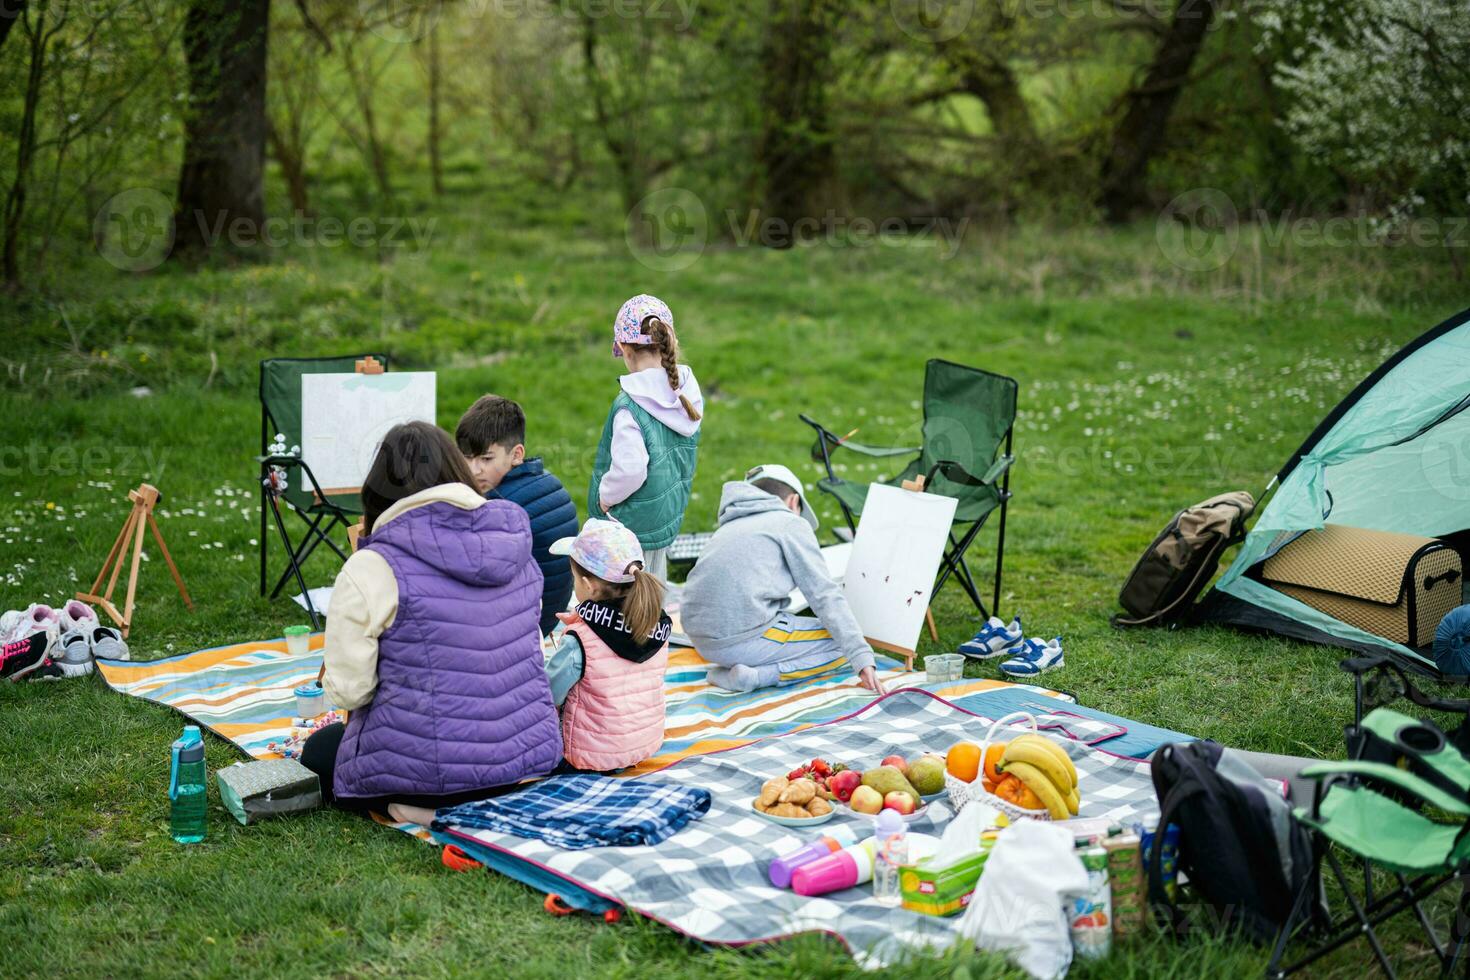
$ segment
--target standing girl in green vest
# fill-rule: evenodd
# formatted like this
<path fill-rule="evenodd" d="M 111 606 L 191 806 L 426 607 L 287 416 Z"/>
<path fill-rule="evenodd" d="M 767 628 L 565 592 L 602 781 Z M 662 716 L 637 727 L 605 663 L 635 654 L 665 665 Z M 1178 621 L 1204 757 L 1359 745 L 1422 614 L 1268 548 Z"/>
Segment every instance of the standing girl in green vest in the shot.
<path fill-rule="evenodd" d="M 588 511 L 592 517 L 610 516 L 636 533 L 645 555 L 645 569 L 660 578 L 667 578 L 667 550 L 679 530 L 688 501 L 696 465 L 703 401 L 699 386 L 690 367 L 678 363 L 678 349 L 670 308 L 656 297 L 640 293 L 623 304 L 614 323 L 613 355 L 622 358 L 627 368 L 604 425 L 589 486 Z"/>

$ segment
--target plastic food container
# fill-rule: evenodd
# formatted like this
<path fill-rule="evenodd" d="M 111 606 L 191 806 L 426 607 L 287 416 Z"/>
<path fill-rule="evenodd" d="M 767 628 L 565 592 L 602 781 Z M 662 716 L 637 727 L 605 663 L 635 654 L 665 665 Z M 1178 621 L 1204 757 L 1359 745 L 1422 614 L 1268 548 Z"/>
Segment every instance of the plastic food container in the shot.
<path fill-rule="evenodd" d="M 314 719 L 326 712 L 325 699 L 323 688 L 315 682 L 299 686 L 295 690 L 297 716 L 304 719 Z"/>
<path fill-rule="evenodd" d="M 288 653 L 294 656 L 301 656 L 309 653 L 310 641 L 310 627 L 303 625 L 288 626 L 283 630 Z"/>
<path fill-rule="evenodd" d="M 961 654 L 935 654 L 925 657 L 926 682 L 933 683 L 955 681 L 963 678 L 963 671 L 966 658 Z"/>

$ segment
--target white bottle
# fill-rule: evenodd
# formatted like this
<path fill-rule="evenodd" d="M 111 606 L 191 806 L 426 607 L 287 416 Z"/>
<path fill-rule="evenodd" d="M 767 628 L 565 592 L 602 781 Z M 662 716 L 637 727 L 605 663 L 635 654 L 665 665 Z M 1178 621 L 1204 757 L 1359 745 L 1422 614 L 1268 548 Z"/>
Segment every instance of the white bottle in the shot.
<path fill-rule="evenodd" d="M 906 838 L 906 823 L 896 811 L 885 808 L 879 812 L 874 821 L 875 849 L 873 874 L 874 896 L 879 903 L 888 906 L 897 906 L 901 904 L 900 870 L 908 861 L 908 852 Z"/>

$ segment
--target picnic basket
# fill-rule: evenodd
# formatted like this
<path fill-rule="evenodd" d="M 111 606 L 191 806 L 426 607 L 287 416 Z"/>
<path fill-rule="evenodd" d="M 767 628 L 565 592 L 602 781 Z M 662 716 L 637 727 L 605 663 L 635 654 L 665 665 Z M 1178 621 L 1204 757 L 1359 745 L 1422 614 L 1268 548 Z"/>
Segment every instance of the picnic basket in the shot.
<path fill-rule="evenodd" d="M 1048 811 L 1023 809 L 984 790 L 979 778 L 973 783 L 963 781 L 946 769 L 945 782 L 951 806 L 957 814 L 969 803 L 978 800 L 1004 814 L 1011 820 L 1024 819 L 1047 821 L 1051 819 Z M 982 761 L 1001 728 L 1023 727 L 1012 723 L 1029 722 L 1031 732 L 1039 732 L 1035 716 L 1028 712 L 1018 711 L 999 718 L 990 726 L 984 739 L 980 744 Z"/>

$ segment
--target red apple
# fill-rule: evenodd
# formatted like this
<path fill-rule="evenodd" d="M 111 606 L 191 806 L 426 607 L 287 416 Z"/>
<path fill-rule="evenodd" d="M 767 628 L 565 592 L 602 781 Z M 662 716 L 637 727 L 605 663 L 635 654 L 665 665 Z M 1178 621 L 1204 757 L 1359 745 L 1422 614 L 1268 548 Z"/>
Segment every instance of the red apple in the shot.
<path fill-rule="evenodd" d="M 851 794 L 849 804 L 855 812 L 870 814 L 877 814 L 884 807 L 884 797 L 874 788 L 860 784 Z"/>
<path fill-rule="evenodd" d="M 851 770 L 844 770 L 832 775 L 828 781 L 828 788 L 840 801 L 849 802 L 855 791 L 862 783 L 861 773 Z"/>
<path fill-rule="evenodd" d="M 879 765 L 892 766 L 896 768 L 906 775 L 909 767 L 908 762 L 903 756 L 894 754 L 884 758 Z"/>
<path fill-rule="evenodd" d="M 916 809 L 916 801 L 910 793 L 903 791 L 892 791 L 885 795 L 882 802 L 882 807 L 894 810 L 903 815 L 912 814 Z"/>

